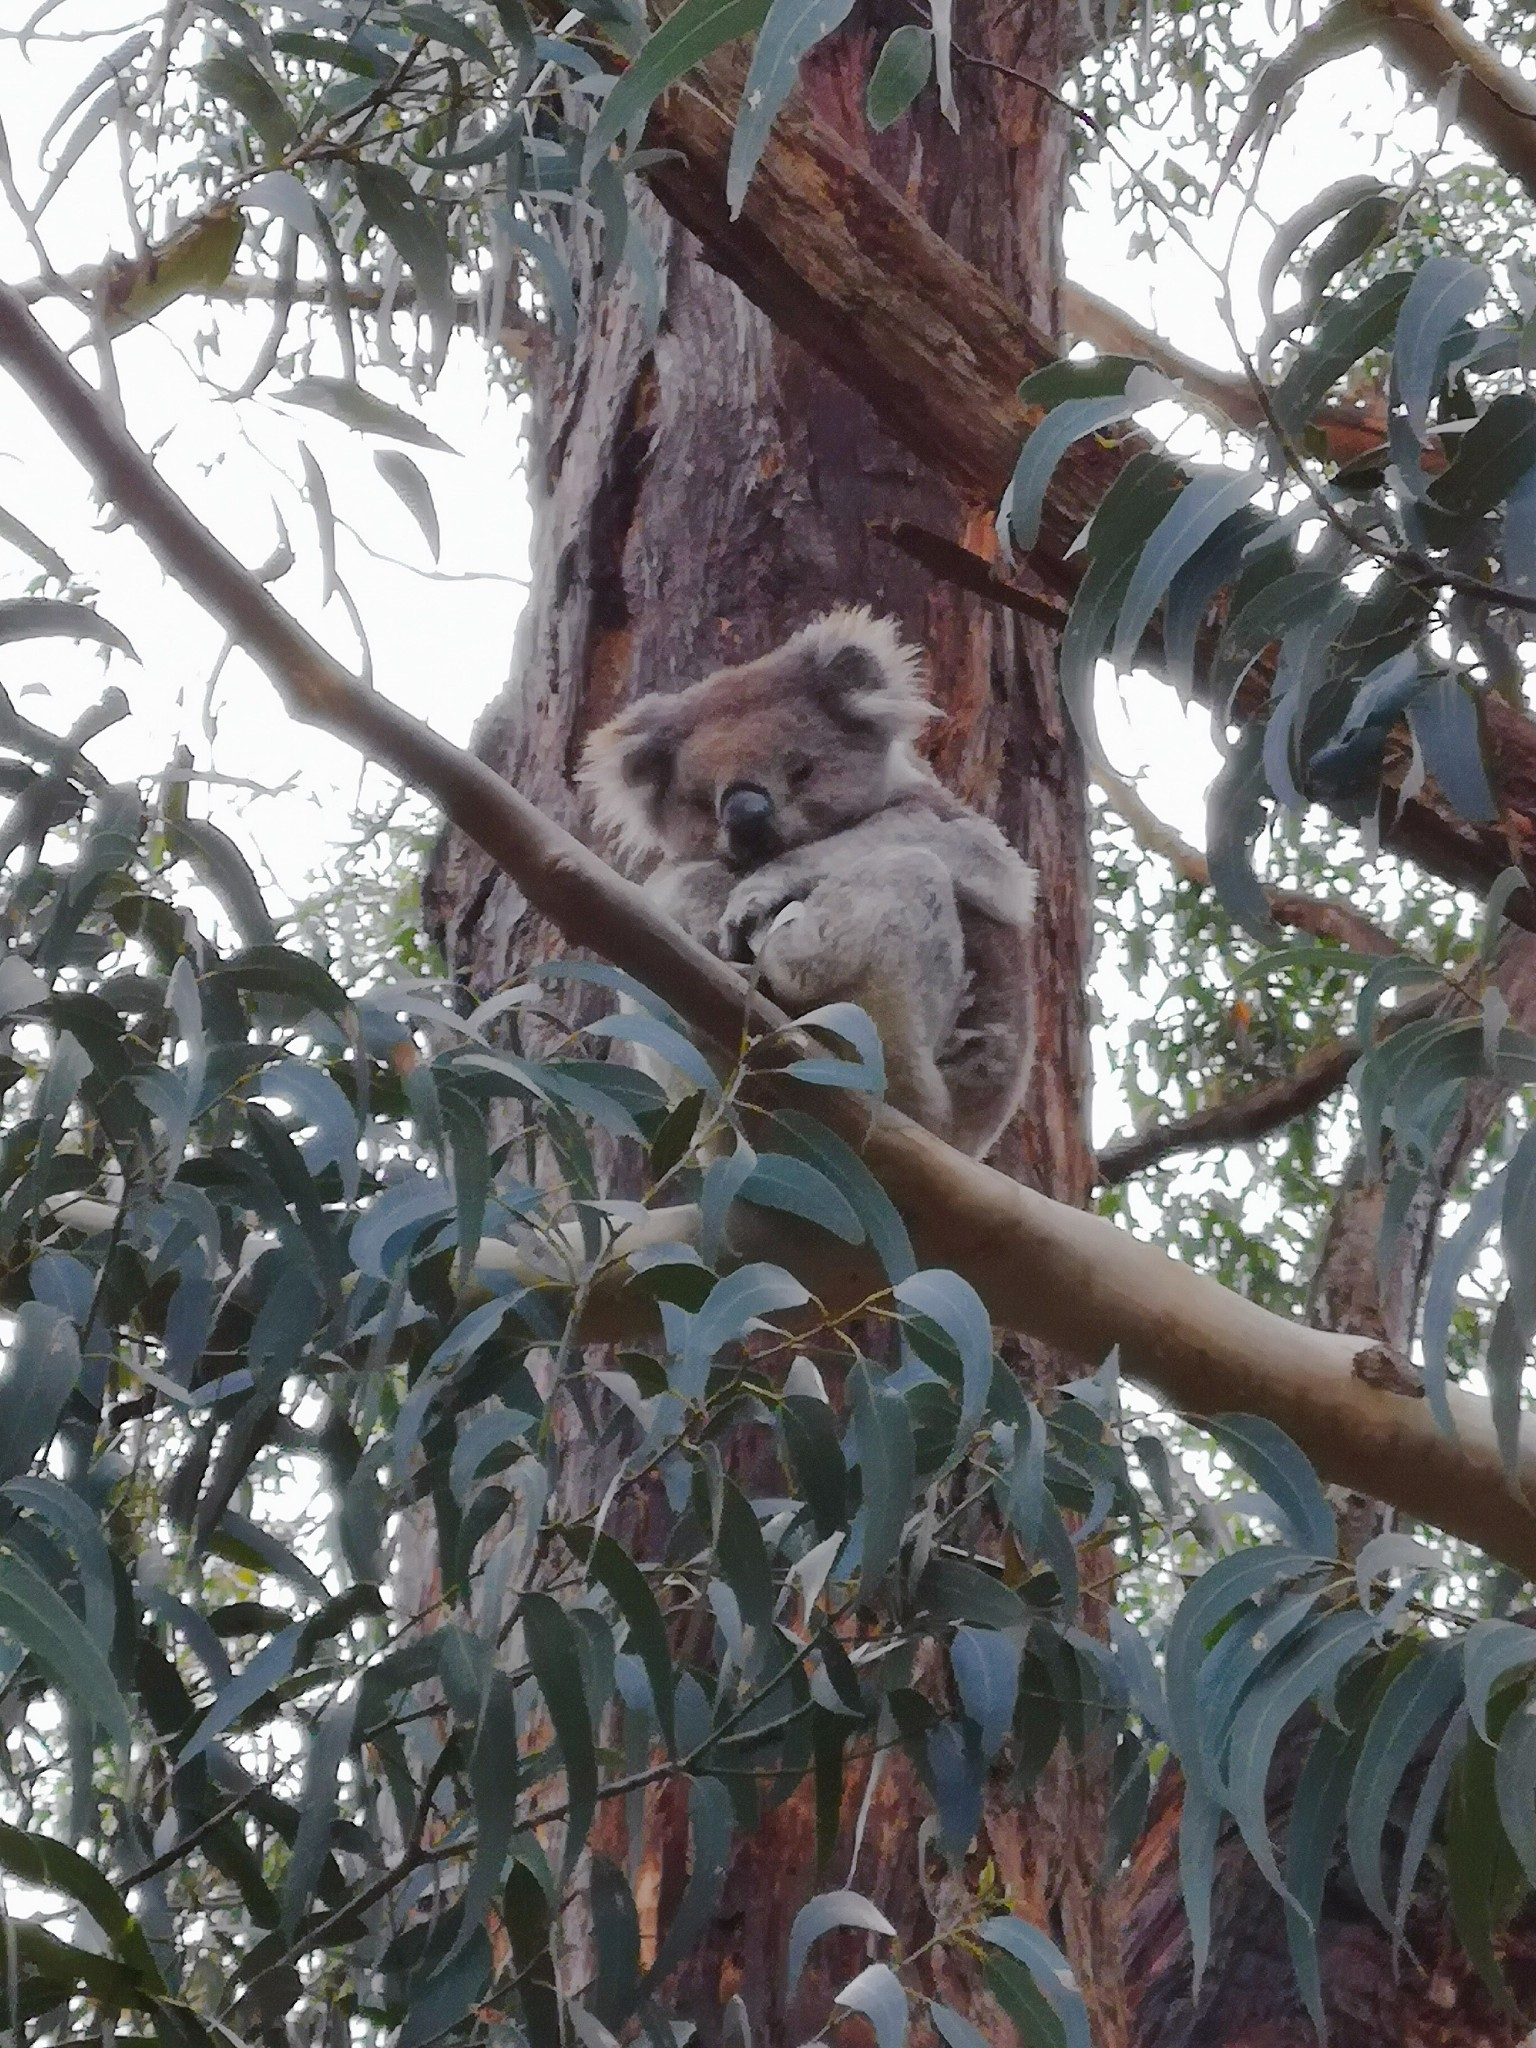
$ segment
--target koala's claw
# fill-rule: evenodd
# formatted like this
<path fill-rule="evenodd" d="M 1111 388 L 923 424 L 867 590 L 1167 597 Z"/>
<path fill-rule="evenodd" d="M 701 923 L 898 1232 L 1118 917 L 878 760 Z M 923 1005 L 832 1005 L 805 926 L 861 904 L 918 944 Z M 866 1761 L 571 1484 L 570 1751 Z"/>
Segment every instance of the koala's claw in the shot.
<path fill-rule="evenodd" d="M 797 898 L 785 898 L 778 890 L 757 892 L 744 887 L 735 892 L 720 923 L 721 949 L 724 957 L 743 963 L 755 961 L 771 930 L 805 914 L 804 902 Z"/>

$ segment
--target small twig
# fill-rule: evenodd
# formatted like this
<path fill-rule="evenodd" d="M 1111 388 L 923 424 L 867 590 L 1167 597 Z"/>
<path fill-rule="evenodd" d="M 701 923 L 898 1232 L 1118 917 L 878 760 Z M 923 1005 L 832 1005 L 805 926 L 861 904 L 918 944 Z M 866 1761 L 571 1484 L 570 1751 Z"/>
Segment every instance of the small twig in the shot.
<path fill-rule="evenodd" d="M 1335 939 L 1353 951 L 1385 958 L 1400 951 L 1398 943 L 1352 904 L 1342 899 L 1313 897 L 1303 892 L 1266 888 L 1265 893 L 1271 914 L 1278 924 L 1323 938 Z M 1152 810 L 1132 784 L 1097 759 L 1089 772 L 1109 805 L 1130 828 L 1140 846 L 1166 859 L 1182 881 L 1203 890 L 1211 886 L 1207 859 Z"/>

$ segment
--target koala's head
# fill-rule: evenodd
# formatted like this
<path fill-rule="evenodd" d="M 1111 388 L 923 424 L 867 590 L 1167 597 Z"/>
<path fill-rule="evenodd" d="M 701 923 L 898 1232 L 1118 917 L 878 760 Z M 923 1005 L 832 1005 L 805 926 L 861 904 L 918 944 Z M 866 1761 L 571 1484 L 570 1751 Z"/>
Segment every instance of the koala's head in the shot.
<path fill-rule="evenodd" d="M 901 642 L 893 624 L 862 608 L 832 612 L 757 661 L 723 670 L 676 693 L 646 697 L 591 737 L 579 772 L 597 823 L 631 855 L 661 851 L 674 860 L 719 859 L 744 870 L 869 817 L 903 789 L 931 779 L 913 750 L 913 739 L 935 712 L 923 693 L 920 655 Z"/>

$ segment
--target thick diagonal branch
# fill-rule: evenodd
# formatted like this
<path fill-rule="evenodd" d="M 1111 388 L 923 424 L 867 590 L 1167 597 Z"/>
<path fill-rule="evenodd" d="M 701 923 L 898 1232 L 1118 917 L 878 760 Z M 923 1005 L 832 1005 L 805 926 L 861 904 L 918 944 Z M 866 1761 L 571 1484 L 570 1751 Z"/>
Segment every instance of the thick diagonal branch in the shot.
<path fill-rule="evenodd" d="M 1487 1403 L 1457 1395 L 1455 1439 L 1437 1432 L 1423 1403 L 1370 1388 L 1356 1370 L 1367 1362 L 1358 1340 L 1309 1330 L 1247 1302 L 1108 1222 L 1054 1202 L 955 1152 L 899 1115 L 814 1090 L 823 1118 L 855 1143 L 908 1222 L 920 1258 L 968 1277 L 1000 1327 L 1025 1331 L 1073 1355 L 1096 1360 L 1118 1345 L 1124 1368 L 1194 1415 L 1238 1411 L 1267 1415 L 1286 1428 L 1326 1477 L 1393 1502 L 1523 1570 L 1536 1572 L 1536 1447 L 1523 1454 L 1520 1493 L 1505 1486 Z M 433 796 L 574 944 L 590 947 L 664 994 L 696 1029 L 734 1049 L 749 1000 L 744 983 L 655 911 L 644 897 L 483 765 L 356 682 L 193 515 L 9 289 L 0 285 L 0 359 L 167 569 L 251 653 L 296 717 L 323 726 Z M 823 1267 L 822 1283 L 832 1300 L 851 1307 L 881 1283 L 865 1252 L 845 1248 Z"/>

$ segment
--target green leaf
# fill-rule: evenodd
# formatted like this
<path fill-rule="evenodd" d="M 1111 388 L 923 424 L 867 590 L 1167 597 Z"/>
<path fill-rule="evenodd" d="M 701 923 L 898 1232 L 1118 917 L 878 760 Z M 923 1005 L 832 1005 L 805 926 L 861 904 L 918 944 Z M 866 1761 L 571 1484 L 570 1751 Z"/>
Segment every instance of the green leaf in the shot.
<path fill-rule="evenodd" d="M 778 1153 L 759 1156 L 736 1190 L 734 1198 L 800 1217 L 853 1245 L 864 1241 L 864 1225 L 844 1196 L 822 1172 L 798 1158 Z"/>
<path fill-rule="evenodd" d="M 1456 437 L 1454 459 L 1446 470 L 1430 482 L 1425 493 L 1426 500 L 1449 514 L 1471 518 L 1487 513 L 1504 500 L 1516 484 L 1536 466 L 1536 397 L 1528 392 L 1498 394 L 1468 432 Z"/>
<path fill-rule="evenodd" d="M 1506 1620 L 1478 1620 L 1468 1630 L 1462 1644 L 1465 1678 L 1465 1700 L 1474 1728 L 1485 1743 L 1493 1741 L 1488 1726 L 1488 1704 L 1495 1686 L 1510 1673 L 1536 1665 L 1536 1642 L 1530 1629 Z"/>
<path fill-rule="evenodd" d="M 1493 1786 L 1493 1762 L 1487 1751 L 1474 1744 L 1465 1749 L 1454 1772 L 1445 1828 L 1445 1857 L 1447 1890 L 1455 1932 L 1465 1952 L 1494 1999 L 1513 2015 L 1514 2009 L 1504 1982 L 1493 1938 L 1500 1862 L 1510 1855 L 1502 1840 Z"/>
<path fill-rule="evenodd" d="M 878 1963 L 868 1966 L 836 1994 L 836 2003 L 867 2018 L 875 2033 L 877 2048 L 901 2048 L 906 2038 L 909 2014 L 906 1994 L 899 1979 L 889 1965 Z"/>
<path fill-rule="evenodd" d="M 1059 667 L 1061 693 L 1077 730 L 1090 745 L 1094 743 L 1093 689 L 1097 665 L 1121 608 L 1143 546 L 1176 501 L 1180 479 L 1173 465 L 1158 455 L 1143 453 L 1134 456 L 1117 478 L 1095 513 L 1088 537 L 1089 565 L 1075 593 L 1060 648 Z"/>
<path fill-rule="evenodd" d="M 787 1992 L 792 1993 L 799 1981 L 809 1949 L 821 1936 L 835 1928 L 853 1928 L 894 1938 L 897 1931 L 881 1910 L 861 1894 L 844 1889 L 820 1895 L 810 1901 L 796 1913 L 790 1932 L 785 1979 Z"/>
<path fill-rule="evenodd" d="M 82 1364 L 77 1331 L 61 1311 L 38 1300 L 23 1302 L 17 1311 L 4 1374 L 0 1376 L 0 1480 L 10 1480 L 25 1472 L 52 1441 L 65 1406 L 80 1377 Z"/>
<path fill-rule="evenodd" d="M 716 1554 L 722 1576 L 735 1594 L 743 1622 L 763 1639 L 772 1628 L 774 1597 L 772 1574 L 757 1514 L 738 1486 L 728 1478 L 721 1483 L 719 1518 Z"/>
<path fill-rule="evenodd" d="M 1011 1727 L 1017 1700 L 1021 1642 L 995 1629 L 980 1629 L 967 1625 L 957 1629 L 951 1643 L 951 1661 L 962 1709 L 975 1724 L 983 1758 L 989 1762 L 996 1755 Z"/>
<path fill-rule="evenodd" d="M 897 1284 L 891 1292 L 901 1305 L 936 1324 L 952 1342 L 959 1356 L 962 1375 L 961 1410 L 955 1436 L 955 1455 L 963 1455 L 981 1422 L 992 1378 L 994 1358 L 991 1323 L 986 1308 L 974 1288 L 957 1274 L 943 1269 L 926 1269 Z"/>
<path fill-rule="evenodd" d="M 1013 1916 L 989 1919 L 977 1930 L 981 1940 L 1001 1949 L 1025 1967 L 1061 2022 L 1067 2048 L 1092 2048 L 1086 2007 L 1070 1968 L 1060 1950 L 1035 1926 Z"/>
<path fill-rule="evenodd" d="M 716 1913 L 727 1870 L 734 1825 L 734 1812 L 728 1790 L 717 1780 L 695 1777 L 689 1784 L 689 1806 L 692 1858 L 688 1881 L 639 1990 L 641 1996 L 663 1983 L 691 1952 Z"/>
<path fill-rule="evenodd" d="M 1530 1884 L 1536 1885 L 1536 1700 L 1528 1695 L 1508 1718 L 1498 1740 L 1495 1764 L 1495 1791 L 1500 1819 L 1506 1836 Z"/>
<path fill-rule="evenodd" d="M 1404 1776 L 1433 1729 L 1450 1710 L 1462 1687 L 1461 1660 L 1452 1644 L 1428 1644 L 1391 1681 L 1375 1710 L 1359 1752 L 1347 1805 L 1347 1834 L 1350 1862 L 1365 1903 L 1386 1928 L 1394 1926 L 1394 1916 L 1387 1899 L 1383 1866 L 1383 1839 Z"/>
<path fill-rule="evenodd" d="M 250 124 L 270 156 L 281 156 L 297 138 L 298 129 L 292 113 L 269 77 L 246 56 L 226 49 L 225 53 L 208 59 L 196 67 L 196 77 L 213 98 L 227 102 Z"/>
<path fill-rule="evenodd" d="M 702 1397 L 710 1365 L 724 1347 L 742 1337 L 765 1316 L 786 1309 L 803 1307 L 810 1299 L 808 1289 L 781 1268 L 760 1262 L 740 1268 L 716 1283 L 702 1309 L 690 1321 L 682 1353 L 671 1375 L 673 1387 L 687 1400 Z"/>
<path fill-rule="evenodd" d="M 120 1888 L 72 1848 L 45 1835 L 30 1833 L 0 1822 L 0 1865 L 28 1885 L 60 1892 L 82 1906 L 128 1966 L 150 1987 L 159 1987 L 164 1981 L 139 1925 L 126 1906 Z"/>
<path fill-rule="evenodd" d="M 1200 1679 L 1208 1642 L 1242 1606 L 1272 1593 L 1279 1586 L 1317 1572 L 1316 1560 L 1297 1550 L 1281 1547 L 1258 1547 L 1236 1551 L 1218 1560 L 1189 1587 L 1170 1625 L 1165 1652 L 1167 1699 L 1175 1753 L 1189 1782 L 1209 1790 L 1219 1789 L 1220 1777 L 1204 1720 Z"/>
<path fill-rule="evenodd" d="M 135 650 L 125 634 L 87 605 L 64 601 L 31 597 L 0 601 L 0 645 L 49 636 L 93 641 L 138 660 Z"/>
<path fill-rule="evenodd" d="M 811 1084 L 853 1089 L 879 1096 L 884 1093 L 886 1083 L 883 1049 L 874 1023 L 861 1007 L 850 1002 L 835 1002 L 804 1013 L 796 1020 L 801 1028 L 831 1034 L 848 1044 L 857 1056 L 853 1059 L 801 1059 L 790 1062 L 784 1069 L 786 1075 Z"/>
<path fill-rule="evenodd" d="M 930 1999 L 929 2012 L 935 2028 L 948 2048 L 989 2048 L 987 2038 L 969 2021 L 949 2007 Z"/>
<path fill-rule="evenodd" d="M 167 850 L 173 857 L 191 862 L 227 910 L 242 944 L 247 947 L 276 946 L 278 931 L 267 909 L 262 890 L 246 858 L 229 836 L 209 821 L 184 818 L 164 822 Z"/>
<path fill-rule="evenodd" d="M 131 1730 L 126 1707 L 102 1650 L 63 1599 L 24 1558 L 14 1552 L 0 1551 L 0 1630 L 6 1633 L 44 1669 L 73 1703 L 97 1723 L 126 1760 L 131 1745 Z"/>
<path fill-rule="evenodd" d="M 606 1857 L 595 1853 L 591 1859 L 588 1892 L 596 1970 L 585 1996 L 587 2005 L 605 2027 L 619 2028 L 634 2009 L 638 1995 L 640 1952 L 640 1930 L 634 1899 L 620 1870 Z"/>
<path fill-rule="evenodd" d="M 340 1767 L 351 1745 L 357 1702 L 356 1692 L 325 1710 L 312 1730 L 300 1804 L 300 1820 L 286 1869 L 281 1903 L 283 1936 L 291 1942 L 309 1906 L 322 1866 L 329 1852 L 331 1827 L 335 1815 Z"/>
<path fill-rule="evenodd" d="M 1049 481 L 1068 448 L 1083 437 L 1130 418 L 1134 405 L 1123 389 L 1112 394 L 1068 399 L 1056 402 L 1027 436 L 998 511 L 998 530 L 1005 543 L 1022 554 L 1033 548 L 1037 540 Z"/>
<path fill-rule="evenodd" d="M 1336 0 L 1316 23 L 1299 33 L 1285 51 L 1266 66 L 1247 94 L 1245 108 L 1225 155 L 1223 170 L 1228 172 L 1267 119 L 1295 87 L 1320 66 L 1372 43 L 1377 32 L 1377 17 L 1367 0 Z"/>
<path fill-rule="evenodd" d="M 1244 929 L 1266 941 L 1277 934 L 1267 897 L 1253 869 L 1253 848 L 1268 812 L 1268 781 L 1264 758 L 1265 729 L 1251 721 L 1243 727 L 1232 750 L 1209 789 L 1207 801 L 1207 859 L 1211 882 L 1221 903 Z"/>
<path fill-rule="evenodd" d="M 1216 1848 L 1223 1820 L 1223 1809 L 1204 1782 L 1186 1781 L 1179 1826 L 1179 1877 L 1191 1939 L 1193 1997 L 1198 2001 L 1211 1942 Z"/>
<path fill-rule="evenodd" d="M 863 1494 L 852 1537 L 859 1542 L 861 1598 L 871 1598 L 896 1562 L 916 1483 L 916 1452 L 910 1416 L 902 1397 L 873 1381 L 866 1365 L 860 1360 L 850 1377 Z"/>
<path fill-rule="evenodd" d="M 645 1669 L 657 1715 L 669 1745 L 674 1742 L 673 1709 L 675 1674 L 664 1618 L 646 1576 L 625 1549 L 605 1533 L 598 1534 L 587 1560 L 587 1575 L 603 1587 L 613 1599 L 628 1628 L 630 1647 L 638 1654 Z"/>
<path fill-rule="evenodd" d="M 930 1559 L 918 1583 L 916 1594 L 919 1609 L 940 1621 L 965 1622 L 996 1630 L 1018 1628 L 1029 1618 L 1021 1597 L 996 1574 L 962 1559 L 939 1557 Z"/>
<path fill-rule="evenodd" d="M 1282 1899 L 1288 1896 L 1268 1833 L 1266 1796 L 1269 1773 L 1276 1743 L 1294 1714 L 1313 1696 L 1327 1695 L 1347 1665 L 1368 1646 L 1375 1632 L 1375 1618 L 1340 1613 L 1323 1617 L 1298 1640 L 1279 1666 L 1254 1688 L 1234 1719 L 1230 1745 L 1227 1804 L 1257 1865 Z"/>
<path fill-rule="evenodd" d="M 904 115 L 928 82 L 933 70 L 933 39 L 928 29 L 909 23 L 898 27 L 886 38 L 866 89 L 865 111 L 870 127 L 882 133 Z"/>
<path fill-rule="evenodd" d="M 1339 581 L 1330 571 L 1300 570 L 1276 577 L 1248 599 L 1227 620 L 1211 664 L 1210 689 L 1218 702 L 1230 699 L 1266 646 L 1285 637 L 1298 627 L 1321 617 L 1335 597 Z"/>
<path fill-rule="evenodd" d="M 434 564 L 441 559 L 441 531 L 430 483 L 416 463 L 398 450 L 376 450 L 373 458 L 376 469 L 403 504 L 422 533 Z"/>
<path fill-rule="evenodd" d="M 272 394 L 282 402 L 314 409 L 358 432 L 373 434 L 444 453 L 457 452 L 416 417 L 362 389 L 354 382 L 344 377 L 312 375 Z"/>
<path fill-rule="evenodd" d="M 305 1628 L 302 1622 L 294 1623 L 264 1646 L 221 1690 L 180 1753 L 179 1762 L 183 1766 L 199 1755 L 240 1717 L 268 1697 L 292 1669 Z"/>
<path fill-rule="evenodd" d="M 415 190 L 406 176 L 393 167 L 362 159 L 353 168 L 358 195 L 370 219 L 400 255 L 412 275 L 435 329 L 439 353 L 445 348 L 453 320 L 452 257 L 445 229 L 437 212 Z"/>
<path fill-rule="evenodd" d="M 475 1927 L 466 1945 L 435 1974 L 413 1988 L 405 2019 L 396 2039 L 395 2048 L 425 2048 L 463 2020 L 482 1999 L 495 1969 L 490 1939 L 483 1927 Z"/>
<path fill-rule="evenodd" d="M 759 30 L 768 15 L 770 0 L 685 0 L 651 36 L 609 92 L 591 132 L 586 151 L 587 166 L 607 153 L 620 136 L 645 115 L 662 92 L 697 64 L 728 43 Z"/>
<path fill-rule="evenodd" d="M 1393 380 L 1406 410 L 1409 426 L 1421 442 L 1427 437 L 1429 406 L 1442 379 L 1441 360 L 1444 347 L 1456 328 L 1485 302 L 1492 280 L 1483 268 L 1455 255 L 1431 255 L 1413 277 L 1402 303 L 1393 347 Z"/>
<path fill-rule="evenodd" d="M 112 1556 L 95 1513 L 82 1496 L 47 1474 L 31 1474 L 13 1478 L 0 1487 L 0 1493 L 20 1507 L 47 1520 L 74 1555 L 80 1580 L 87 1630 L 103 1651 L 109 1653 L 119 1613 Z"/>
<path fill-rule="evenodd" d="M 1263 1417 L 1220 1415 L 1208 1422 L 1209 1433 L 1260 1486 L 1285 1519 L 1285 1536 L 1300 1549 L 1313 1551 L 1318 1557 L 1331 1559 L 1338 1550 L 1336 1521 L 1313 1469 L 1301 1451 L 1279 1426 Z"/>
<path fill-rule="evenodd" d="M 773 121 L 796 82 L 801 61 L 811 48 L 840 26 L 850 11 L 854 0 L 773 0 L 758 36 L 738 111 L 726 176 L 727 205 L 732 219 L 738 218 L 751 177 L 768 139 Z"/>
<path fill-rule="evenodd" d="M 819 1538 L 826 1539 L 848 1527 L 847 1470 L 833 1412 L 827 1403 L 808 1396 L 787 1396 L 780 1405 L 779 1416 L 789 1466 L 795 1484 L 811 1511 Z"/>
<path fill-rule="evenodd" d="M 1428 770 L 1457 814 L 1468 823 L 1487 823 L 1497 815 L 1484 759 L 1479 714 L 1474 696 L 1451 674 L 1432 681 L 1408 709 L 1409 724 Z"/>
<path fill-rule="evenodd" d="M 1118 666 L 1127 666 L 1134 660 L 1151 617 L 1179 570 L 1231 518 L 1255 495 L 1264 480 L 1256 473 L 1233 475 L 1222 471 L 1197 474 L 1182 488 L 1170 509 L 1145 542 L 1123 599 L 1110 658 Z"/>
<path fill-rule="evenodd" d="M 533 1674 L 546 1703 L 560 1749 L 565 1772 L 568 1810 L 564 1856 L 564 1870 L 569 1871 L 583 1850 L 596 1808 L 598 1775 L 590 1711 L 584 1688 L 580 1649 L 575 1627 L 566 1611 L 547 1593 L 526 1593 L 519 1610 Z"/>
<path fill-rule="evenodd" d="M 477 62 L 494 67 L 495 53 L 487 42 L 472 27 L 429 0 L 410 0 L 410 4 L 400 5 L 397 10 L 401 23 L 416 33 L 428 36 Z"/>
<path fill-rule="evenodd" d="M 1305 428 L 1332 387 L 1360 358 L 1382 343 L 1391 332 L 1412 281 L 1408 273 L 1397 272 L 1375 280 L 1356 296 L 1346 299 L 1336 297 L 1325 302 L 1311 340 L 1298 357 L 1275 392 L 1273 402 L 1277 417 L 1293 433 Z"/>
<path fill-rule="evenodd" d="M 1287 1826 L 1285 1873 L 1287 1896 L 1284 1902 L 1287 1942 L 1299 1991 L 1321 2042 L 1325 2036 L 1318 1940 L 1325 1886 L 1363 1731 L 1350 1732 L 1326 1722 L 1317 1733 L 1298 1782 Z"/>

